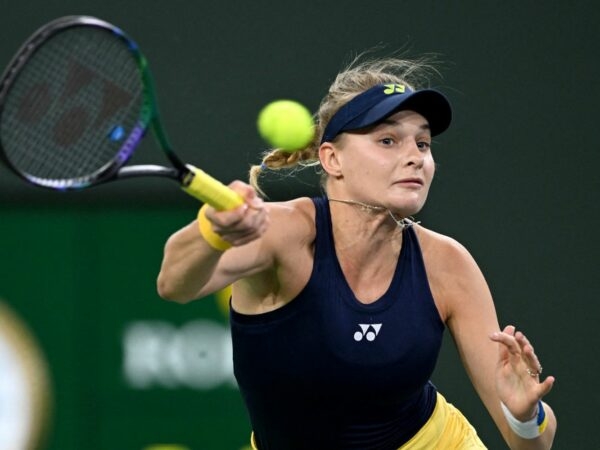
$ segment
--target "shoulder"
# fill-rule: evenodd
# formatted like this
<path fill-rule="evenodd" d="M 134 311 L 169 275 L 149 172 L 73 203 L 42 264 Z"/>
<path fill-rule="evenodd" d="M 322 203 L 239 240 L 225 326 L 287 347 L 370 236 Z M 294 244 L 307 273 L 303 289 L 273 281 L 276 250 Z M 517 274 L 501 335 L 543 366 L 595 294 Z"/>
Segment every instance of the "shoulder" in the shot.
<path fill-rule="evenodd" d="M 294 241 L 302 245 L 313 242 L 315 237 L 315 207 L 313 201 L 307 197 L 303 197 L 292 200 L 283 202 L 269 202 L 266 207 L 268 212 L 270 223 L 268 230 L 265 237 L 270 242 L 272 246 L 276 248 L 282 245 L 293 245 Z"/>
<path fill-rule="evenodd" d="M 312 199 L 305 197 L 302 197 L 291 200 L 282 202 L 270 202 L 266 203 L 269 213 L 274 215 L 278 218 L 293 218 L 303 220 L 310 219 L 314 219 L 315 209 Z"/>
<path fill-rule="evenodd" d="M 313 201 L 307 197 L 302 197 L 293 200 L 282 202 L 271 202 L 267 203 L 268 212 L 270 217 L 274 222 L 276 226 L 284 224 L 286 227 L 310 228 L 314 228 L 315 208 Z"/>
<path fill-rule="evenodd" d="M 430 288 L 440 312 L 447 320 L 458 305 L 466 302 L 475 297 L 481 298 L 489 296 L 488 286 L 477 263 L 466 247 L 453 238 L 416 225 L 415 230 L 419 240 Z"/>
<path fill-rule="evenodd" d="M 453 238 L 428 229 L 420 225 L 416 225 L 415 229 L 424 258 L 430 264 L 440 268 L 444 268 L 448 266 L 455 267 L 459 264 L 459 268 L 463 264 L 470 265 L 475 263 L 471 255 L 464 245 Z"/>

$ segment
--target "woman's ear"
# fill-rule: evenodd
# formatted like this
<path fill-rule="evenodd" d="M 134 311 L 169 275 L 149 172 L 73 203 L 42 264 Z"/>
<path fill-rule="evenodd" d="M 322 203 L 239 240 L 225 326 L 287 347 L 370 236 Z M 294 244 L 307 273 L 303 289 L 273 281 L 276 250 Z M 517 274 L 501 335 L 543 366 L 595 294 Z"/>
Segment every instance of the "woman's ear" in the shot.
<path fill-rule="evenodd" d="M 339 149 L 334 145 L 330 142 L 325 142 L 320 146 L 319 151 L 319 157 L 321 166 L 326 173 L 331 176 L 338 178 L 342 177 L 341 157 Z"/>

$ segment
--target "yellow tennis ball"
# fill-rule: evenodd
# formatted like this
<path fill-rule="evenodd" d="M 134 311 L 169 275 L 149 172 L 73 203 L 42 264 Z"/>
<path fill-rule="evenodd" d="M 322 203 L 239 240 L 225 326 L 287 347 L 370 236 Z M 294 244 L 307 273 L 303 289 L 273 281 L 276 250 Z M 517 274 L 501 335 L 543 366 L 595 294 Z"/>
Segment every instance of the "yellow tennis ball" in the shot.
<path fill-rule="evenodd" d="M 275 148 L 289 152 L 305 149 L 312 140 L 314 136 L 314 125 L 312 117 L 308 109 L 298 102 L 291 100 L 277 100 L 266 105 L 259 113 L 257 124 L 259 133 L 263 139 Z"/>

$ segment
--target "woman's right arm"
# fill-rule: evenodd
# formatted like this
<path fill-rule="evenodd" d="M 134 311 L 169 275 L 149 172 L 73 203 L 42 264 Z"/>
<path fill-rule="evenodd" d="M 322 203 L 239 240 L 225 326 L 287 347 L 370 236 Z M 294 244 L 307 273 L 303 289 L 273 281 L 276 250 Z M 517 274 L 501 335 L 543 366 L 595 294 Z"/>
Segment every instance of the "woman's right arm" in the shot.
<path fill-rule="evenodd" d="M 229 185 L 245 199 L 245 204 L 231 211 L 216 211 L 212 208 L 207 209 L 206 216 L 212 224 L 213 230 L 224 240 L 232 244 L 231 248 L 225 251 L 216 250 L 201 236 L 197 219 L 169 237 L 165 246 L 163 259 L 157 282 L 158 293 L 162 298 L 183 303 L 202 297 L 225 287 L 238 279 L 268 268 L 272 263 L 272 252 L 265 251 L 262 237 L 269 226 L 268 208 L 256 194 L 253 188 L 244 183 L 238 181 Z"/>

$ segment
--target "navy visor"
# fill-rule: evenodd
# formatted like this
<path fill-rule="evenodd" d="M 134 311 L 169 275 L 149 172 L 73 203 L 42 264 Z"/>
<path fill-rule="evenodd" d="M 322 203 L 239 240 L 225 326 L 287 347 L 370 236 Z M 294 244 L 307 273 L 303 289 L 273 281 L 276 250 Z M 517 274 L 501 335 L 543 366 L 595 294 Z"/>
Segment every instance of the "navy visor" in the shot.
<path fill-rule="evenodd" d="M 399 110 L 412 110 L 422 115 L 428 121 L 432 137 L 438 135 L 449 127 L 452 116 L 451 106 L 447 98 L 437 90 L 427 89 L 414 91 L 406 86 L 399 84 L 381 84 L 373 87 L 356 96 L 338 110 L 334 115 L 325 129 L 321 142 L 331 142 L 342 132 L 362 129 L 376 124 Z"/>

